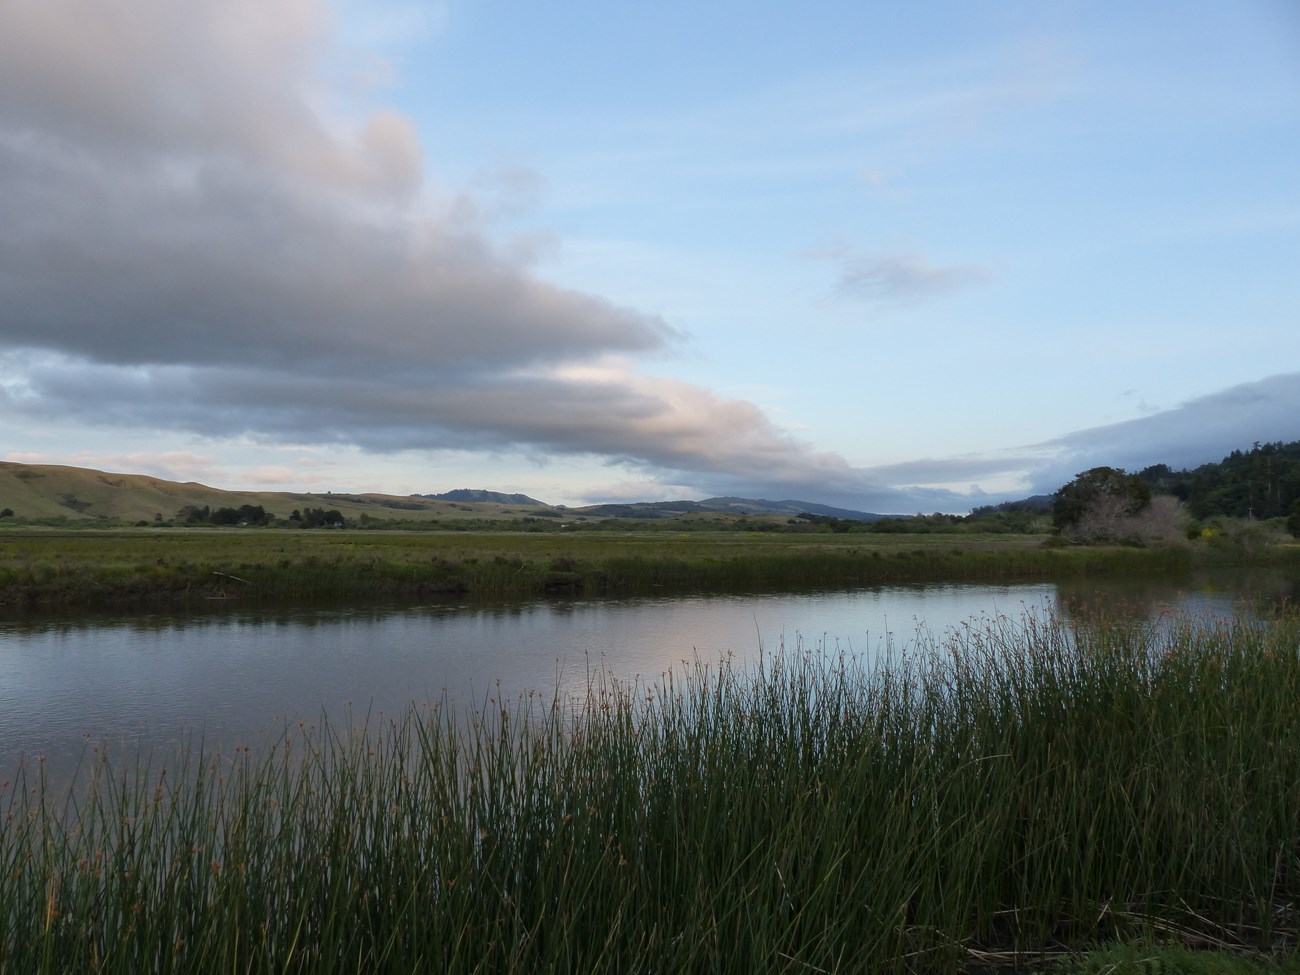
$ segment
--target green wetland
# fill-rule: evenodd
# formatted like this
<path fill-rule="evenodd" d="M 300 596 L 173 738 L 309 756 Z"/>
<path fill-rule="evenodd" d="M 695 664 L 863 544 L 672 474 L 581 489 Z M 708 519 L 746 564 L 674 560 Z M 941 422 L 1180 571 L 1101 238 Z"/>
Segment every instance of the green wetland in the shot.
<path fill-rule="evenodd" d="M 504 538 L 463 542 L 461 566 L 514 558 L 585 580 L 528 603 L 476 604 L 464 590 L 425 591 L 417 608 L 358 604 L 305 585 L 334 608 L 290 611 L 235 587 L 271 585 L 270 553 L 246 548 L 242 573 L 224 539 L 204 532 L 159 557 L 160 536 L 113 567 L 72 539 L 26 555 L 8 538 L 4 566 L 30 573 L 0 632 L 6 711 L 52 709 L 60 673 L 86 680 L 82 701 L 134 689 L 138 700 L 180 695 L 187 683 L 273 711 L 257 693 L 275 681 L 274 647 L 284 648 L 288 678 L 306 686 L 329 667 L 331 633 L 354 634 L 362 672 L 413 673 L 438 652 L 472 660 L 473 685 L 427 677 L 394 701 L 338 705 L 350 676 L 308 717 L 263 713 L 259 734 L 190 732 L 114 743 L 86 736 L 74 785 L 34 748 L 0 773 L 0 972 L 1108 972 L 1296 972 L 1300 916 L 1300 618 L 1292 609 L 1294 570 L 1168 567 L 1123 581 L 1102 572 L 1147 554 L 1031 550 L 1000 549 L 1001 569 L 982 584 L 902 579 L 890 586 L 839 579 L 837 592 L 593 599 L 611 558 L 714 567 L 741 558 L 708 549 L 507 549 Z M 576 627 L 570 649 L 592 644 L 598 627 L 614 634 L 610 650 L 570 665 L 486 679 L 543 634 L 543 625 Z M 130 579 L 131 600 L 71 616 L 66 607 L 96 602 L 30 598 L 52 565 L 65 586 Z M 916 564 L 989 558 L 980 549 L 914 545 L 866 552 L 824 547 L 835 558 Z M 651 623 L 693 605 L 694 654 L 676 644 L 661 657 L 617 658 L 615 644 L 664 644 Z M 166 575 L 174 557 L 195 580 L 220 571 L 240 581 L 190 588 L 189 600 L 138 580 L 150 564 Z M 481 642 L 419 637 L 400 653 L 395 633 L 369 624 L 394 620 L 416 634 L 463 623 Z M 1058 556 L 1077 569 L 1051 582 L 1033 566 Z M 284 558 L 327 560 L 314 541 Z M 375 555 L 358 549 L 338 559 L 354 566 Z M 768 622 L 762 600 L 788 608 Z M 725 638 L 708 628 L 731 613 Z"/>
<path fill-rule="evenodd" d="M 489 598 L 524 598 L 559 594 L 634 595 L 686 592 L 759 592 L 933 582 L 1014 582 L 1084 578 L 1114 573 L 1182 574 L 1203 563 L 1300 566 L 1300 545 L 1279 546 L 1266 552 L 1194 552 L 1190 549 L 1051 548 L 1038 535 L 861 535 L 718 532 L 642 532 L 594 533 L 302 531 L 263 529 L 82 530 L 68 531 L 32 529 L 0 532 L 0 612 L 15 613 L 41 608 L 124 607 L 147 608 L 215 600 L 273 604 L 306 599 L 365 600 L 458 594 Z"/>

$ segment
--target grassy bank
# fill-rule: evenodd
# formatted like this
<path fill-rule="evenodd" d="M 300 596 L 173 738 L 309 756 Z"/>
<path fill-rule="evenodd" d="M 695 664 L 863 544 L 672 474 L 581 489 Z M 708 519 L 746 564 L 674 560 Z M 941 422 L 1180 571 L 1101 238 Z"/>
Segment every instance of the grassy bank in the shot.
<path fill-rule="evenodd" d="M 124 769 L 95 763 L 90 785 L 66 806 L 31 779 L 10 783 L 0 837 L 0 970 L 19 972 L 367 972 L 944 972 L 963 966 L 1035 966 L 1100 941 L 1143 939 L 1266 953 L 1296 947 L 1300 870 L 1300 617 L 1160 632 L 1101 624 L 1076 633 L 1058 620 L 991 621 L 881 666 L 812 652 L 770 656 L 753 672 L 706 664 L 651 685 L 593 686 L 585 703 L 488 700 L 476 714 L 444 701 L 384 724 L 295 729 L 274 747 L 219 756 L 196 745 L 176 762 Z"/>
<path fill-rule="evenodd" d="M 0 534 L 0 607 L 147 604 L 209 599 L 264 600 L 417 596 L 446 591 L 511 597 L 563 592 L 636 594 L 669 591 L 754 591 L 932 581 L 1022 581 L 1113 573 L 1166 573 L 1186 570 L 1202 558 L 1191 549 L 1045 548 L 1042 536 L 873 536 L 710 533 L 583 534 L 330 532 L 259 530 L 16 532 Z M 1251 559 L 1281 558 L 1300 566 L 1300 545 Z"/>

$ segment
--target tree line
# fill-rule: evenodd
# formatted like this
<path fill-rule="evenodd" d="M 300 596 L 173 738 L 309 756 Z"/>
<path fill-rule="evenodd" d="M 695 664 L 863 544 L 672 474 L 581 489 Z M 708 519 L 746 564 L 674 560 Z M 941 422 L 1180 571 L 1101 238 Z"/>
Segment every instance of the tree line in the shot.
<path fill-rule="evenodd" d="M 1250 523 L 1277 520 L 1295 537 L 1300 538 L 1300 443 L 1255 443 L 1250 451 L 1234 451 L 1219 462 L 1202 465 L 1193 470 L 1173 471 L 1165 464 L 1153 465 L 1135 474 L 1111 467 L 1099 467 L 1083 472 L 1053 495 L 1052 516 L 1056 531 L 1071 542 L 1104 541 L 1148 543 L 1174 540 L 1181 533 L 1202 534 L 1202 522 L 1229 519 Z"/>
<path fill-rule="evenodd" d="M 1300 499 L 1300 442 L 1255 443 L 1249 451 L 1235 450 L 1217 463 L 1208 463 L 1191 470 L 1174 471 L 1164 464 L 1153 465 L 1137 474 L 1155 493 L 1172 495 L 1185 503 L 1192 517 L 1201 520 L 1216 516 L 1263 519 L 1289 517 L 1297 512 L 1296 506 Z"/>
<path fill-rule="evenodd" d="M 202 506 L 188 505 L 178 510 L 175 521 L 185 525 L 246 526 L 266 526 L 278 523 L 293 527 L 312 528 L 329 527 L 340 528 L 345 526 L 345 517 L 336 509 L 313 508 L 295 509 L 283 522 L 266 511 L 263 506 L 246 504 L 238 507 L 222 507 L 214 509 L 206 505 Z"/>

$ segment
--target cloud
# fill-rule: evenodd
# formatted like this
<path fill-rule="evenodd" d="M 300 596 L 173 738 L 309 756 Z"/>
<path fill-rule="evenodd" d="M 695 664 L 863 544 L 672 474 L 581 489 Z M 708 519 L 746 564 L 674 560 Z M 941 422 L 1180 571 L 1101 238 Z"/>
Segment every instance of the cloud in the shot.
<path fill-rule="evenodd" d="M 538 279 L 521 263 L 520 248 L 494 244 L 489 221 L 530 203 L 545 181 L 522 167 L 485 173 L 478 188 L 441 196 L 433 190 L 418 136 L 407 117 L 381 108 L 355 118 L 338 107 L 355 96 L 326 82 L 335 12 L 321 0 L 187 0 L 20 0 L 0 7 L 0 407 L 18 415 L 288 443 L 327 442 L 383 451 L 417 448 L 522 449 L 553 454 L 595 454 L 642 467 L 768 482 L 854 484 L 857 476 L 843 459 L 795 441 L 751 403 L 637 371 L 632 357 L 665 351 L 684 339 L 662 320 Z"/>
<path fill-rule="evenodd" d="M 804 498 L 877 511 L 965 510 L 973 495 L 952 486 L 1013 480 L 1051 491 L 1087 466 L 1200 463 L 1258 439 L 1296 438 L 1297 376 L 1274 377 L 1137 420 L 991 456 L 938 459 L 866 470 L 796 439 L 753 403 L 646 372 L 644 360 L 677 348 L 686 338 L 661 319 L 539 278 L 527 263 L 547 241 L 497 241 L 495 221 L 512 219 L 546 192 L 544 175 L 513 165 L 484 170 L 462 191 L 439 189 L 411 119 L 381 106 L 355 110 L 371 96 L 375 64 L 334 46 L 336 25 L 364 8 L 336 10 L 322 0 L 13 0 L 0 6 L 0 416 L 39 428 L 40 421 L 96 423 L 124 431 L 166 430 L 258 444 L 337 444 L 376 453 L 449 449 L 608 460 L 625 477 L 676 491 Z M 992 268 L 972 263 L 936 264 L 919 253 L 869 254 L 839 246 L 813 256 L 834 262 L 839 299 L 878 305 L 947 297 L 993 280 Z M 422 8 L 392 0 L 380 20 L 398 24 Z M 128 448 L 117 455 L 128 470 L 147 462 Z M 204 469 L 198 457 L 170 463 L 175 472 Z M 265 478 L 280 479 L 282 464 L 268 463 Z M 397 42 L 374 21 L 383 45 Z"/>
<path fill-rule="evenodd" d="M 969 263 L 935 266 L 924 255 L 913 253 L 877 255 L 866 254 L 844 245 L 806 251 L 803 256 L 838 264 L 839 272 L 834 291 L 836 297 L 843 300 L 873 303 L 906 303 L 944 297 L 984 285 L 996 279 L 992 269 L 983 265 Z"/>
<path fill-rule="evenodd" d="M 56 454 L 47 452 L 14 451 L 4 454 L 4 459 L 11 462 L 35 465 L 63 465 L 110 471 L 121 471 L 150 475 L 167 480 L 215 483 L 223 474 L 222 467 L 213 457 L 180 451 L 144 452 L 86 451 Z"/>
<path fill-rule="evenodd" d="M 303 472 L 301 468 L 292 468 L 280 466 L 261 466 L 248 471 L 244 476 L 249 485 L 276 489 L 291 490 L 303 481 Z"/>
<path fill-rule="evenodd" d="M 1235 386 L 1187 401 L 1178 407 L 1128 421 L 1071 433 L 1035 447 L 1044 456 L 1031 475 L 1036 488 L 1053 491 L 1084 470 L 1103 465 L 1136 470 L 1161 462 L 1180 470 L 1219 460 L 1234 450 L 1249 449 L 1251 443 L 1300 440 L 1300 373 L 1287 373 Z"/>
<path fill-rule="evenodd" d="M 636 503 L 652 499 L 660 501 L 684 501 L 700 499 L 699 489 L 689 485 L 674 485 L 656 481 L 618 481 L 588 489 L 583 496 L 584 502 L 590 504 L 623 503 Z"/>
<path fill-rule="evenodd" d="M 923 459 L 862 470 L 862 476 L 909 492 L 907 485 L 936 488 L 972 483 L 982 485 L 978 492 L 958 492 L 950 501 L 972 505 L 1053 493 L 1079 473 L 1097 466 L 1111 466 L 1136 471 L 1161 462 L 1175 469 L 1189 469 L 1221 459 L 1234 450 L 1249 449 L 1252 443 L 1300 440 L 1300 373 L 1289 373 L 1241 384 L 1187 401 L 1177 407 L 1119 423 L 1072 432 L 1048 441 L 1001 451 L 946 458 Z"/>
<path fill-rule="evenodd" d="M 836 291 L 841 298 L 875 301 L 906 301 L 947 296 L 990 281 L 993 274 L 979 265 L 961 264 L 938 267 L 931 265 L 925 257 L 915 253 L 877 258 L 850 255 L 843 261 Z"/>
<path fill-rule="evenodd" d="M 869 468 L 869 474 L 885 483 L 903 485 L 941 486 L 1022 479 L 1025 471 L 1041 461 L 1042 451 L 1030 448 L 944 458 L 927 458 Z"/>
<path fill-rule="evenodd" d="M 356 45 L 370 51 L 379 50 L 400 49 L 439 31 L 447 23 L 449 0 L 340 0 L 340 14 L 346 26 L 347 33 Z"/>
<path fill-rule="evenodd" d="M 815 452 L 775 427 L 756 406 L 679 381 L 643 376 L 620 363 L 498 374 L 403 376 L 403 382 L 363 374 L 352 376 L 225 365 L 152 367 L 111 366 L 49 356 L 0 369 L 23 375 L 22 395 L 9 395 L 10 408 L 64 415 L 78 413 L 118 427 L 154 426 L 220 437 L 246 436 L 289 443 L 315 441 L 360 444 L 376 451 L 438 448 L 503 449 L 525 444 L 554 451 L 599 454 L 620 462 L 789 483 L 852 479 L 853 471 L 839 455 Z M 6 395 L 0 380 L 0 402 Z"/>

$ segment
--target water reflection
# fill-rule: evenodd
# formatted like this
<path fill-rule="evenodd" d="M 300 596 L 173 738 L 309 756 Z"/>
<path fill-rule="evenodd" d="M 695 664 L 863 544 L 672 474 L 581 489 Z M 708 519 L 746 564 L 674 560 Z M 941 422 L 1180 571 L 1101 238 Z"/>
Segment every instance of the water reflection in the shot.
<path fill-rule="evenodd" d="M 1180 578 L 1140 576 L 1094 580 L 1075 580 L 1056 584 L 1055 605 L 1062 614 L 1082 620 L 1101 617 L 1131 621 L 1154 620 L 1175 615 L 1220 618 L 1230 617 L 1236 613 L 1256 613 L 1284 605 L 1300 605 L 1300 576 L 1267 569 L 1246 568 L 1193 571 Z"/>
<path fill-rule="evenodd" d="M 858 655 L 876 654 L 889 643 L 903 650 L 923 631 L 939 636 L 967 619 L 1058 607 L 1065 614 L 1084 616 L 1099 610 L 1151 619 L 1169 611 L 1229 615 L 1248 599 L 1295 599 L 1300 579 L 1241 573 L 1183 580 L 1108 580 L 1103 590 L 1097 584 L 992 586 L 948 585 L 889 587 L 844 592 L 499 603 L 475 603 L 457 599 L 411 606 L 323 606 L 122 616 L 105 615 L 0 623 L 0 780 L 21 756 L 48 755 L 51 767 L 70 767 L 90 742 L 129 752 L 144 746 L 165 750 L 193 735 L 228 748 L 260 740 L 321 714 L 393 714 L 444 696 L 480 707 L 489 696 L 508 699 L 535 689 L 546 695 L 584 693 L 591 673 L 605 671 L 624 679 L 651 678 L 696 659 L 712 662 L 727 654 L 739 665 L 797 643 Z"/>

